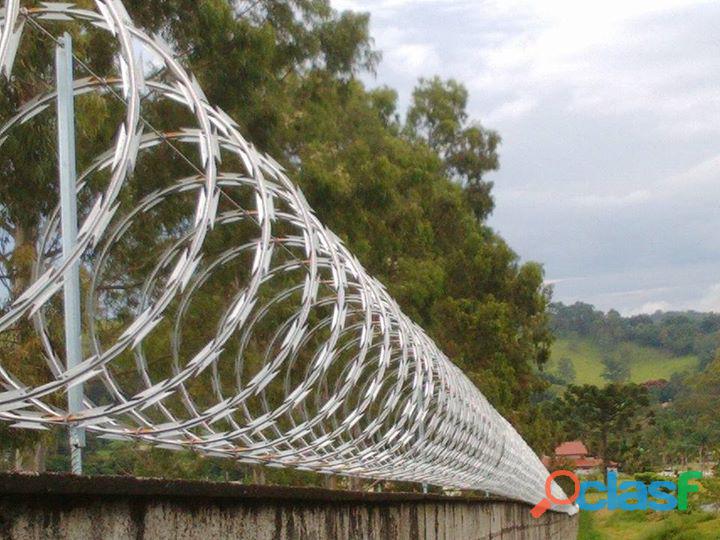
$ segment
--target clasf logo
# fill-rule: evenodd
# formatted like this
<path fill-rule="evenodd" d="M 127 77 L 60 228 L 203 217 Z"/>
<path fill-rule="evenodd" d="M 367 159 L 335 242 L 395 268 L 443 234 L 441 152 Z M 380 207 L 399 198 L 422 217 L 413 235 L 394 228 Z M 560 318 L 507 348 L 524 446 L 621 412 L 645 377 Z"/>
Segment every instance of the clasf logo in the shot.
<path fill-rule="evenodd" d="M 545 485 L 546 497 L 531 510 L 533 517 L 538 518 L 548 510 L 552 504 L 563 505 L 571 504 L 576 501 L 581 510 L 594 511 L 602 509 L 615 510 L 640 510 L 669 511 L 674 509 L 687 510 L 688 494 L 700 490 L 697 484 L 690 484 L 690 480 L 702 478 L 701 471 L 688 471 L 680 474 L 677 483 L 669 481 L 655 481 L 649 484 L 637 481 L 624 481 L 619 484 L 617 473 L 613 471 L 608 472 L 606 484 L 600 481 L 580 481 L 575 473 L 565 470 L 560 470 L 552 473 L 548 478 Z M 570 478 L 576 486 L 573 495 L 567 499 L 557 499 L 552 494 L 552 485 L 554 480 L 562 476 Z M 586 500 L 586 495 L 591 489 L 600 494 L 600 498 L 592 504 Z"/>

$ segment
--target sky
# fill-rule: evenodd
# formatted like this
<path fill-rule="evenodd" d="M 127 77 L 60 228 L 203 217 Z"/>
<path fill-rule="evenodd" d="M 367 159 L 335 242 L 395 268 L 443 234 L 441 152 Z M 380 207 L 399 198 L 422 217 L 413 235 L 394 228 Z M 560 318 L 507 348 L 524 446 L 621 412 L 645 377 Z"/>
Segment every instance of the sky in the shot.
<path fill-rule="evenodd" d="M 376 77 L 366 77 L 367 86 L 389 85 L 398 91 L 401 110 L 405 109 L 418 78 L 437 75 L 462 81 L 469 90 L 469 116 L 502 135 L 501 170 L 486 177 L 495 183 L 496 210 L 490 222 L 523 259 L 542 262 L 557 301 L 585 301 L 605 310 L 613 308 L 625 314 L 684 309 L 720 312 L 720 32 L 720 2 L 693 0 L 533 0 L 331 0 L 334 8 L 371 12 L 371 32 L 383 57 Z"/>

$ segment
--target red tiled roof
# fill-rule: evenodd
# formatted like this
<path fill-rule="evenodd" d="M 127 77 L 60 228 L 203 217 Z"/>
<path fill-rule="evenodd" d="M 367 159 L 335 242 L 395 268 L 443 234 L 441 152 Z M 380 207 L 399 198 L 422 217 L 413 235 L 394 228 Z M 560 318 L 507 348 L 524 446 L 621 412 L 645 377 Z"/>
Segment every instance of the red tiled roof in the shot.
<path fill-rule="evenodd" d="M 579 469 L 590 469 L 598 467 L 602 465 L 603 463 L 602 459 L 591 457 L 587 458 L 581 458 L 574 461 L 574 466 Z"/>
<path fill-rule="evenodd" d="M 571 441 L 563 443 L 555 449 L 555 456 L 581 455 L 586 455 L 589 453 L 587 449 L 584 444 L 580 441 Z"/>

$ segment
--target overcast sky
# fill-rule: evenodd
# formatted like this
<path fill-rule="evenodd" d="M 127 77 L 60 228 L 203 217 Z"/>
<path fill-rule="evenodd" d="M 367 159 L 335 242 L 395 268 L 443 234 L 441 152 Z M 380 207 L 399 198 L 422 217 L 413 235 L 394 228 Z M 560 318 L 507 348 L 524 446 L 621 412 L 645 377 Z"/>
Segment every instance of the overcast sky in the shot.
<path fill-rule="evenodd" d="M 720 32 L 720 1 L 678 0 L 488 0 L 332 0 L 336 8 L 371 12 L 371 30 L 383 58 L 376 79 L 367 79 L 370 86 L 386 84 L 398 90 L 403 110 L 418 77 L 437 75 L 462 81 L 470 91 L 470 115 L 502 135 L 501 170 L 487 177 L 495 182 L 496 211 L 490 222 L 524 259 L 543 262 L 557 299 L 566 302 L 580 300 L 629 313 L 674 309 L 720 310 Z"/>

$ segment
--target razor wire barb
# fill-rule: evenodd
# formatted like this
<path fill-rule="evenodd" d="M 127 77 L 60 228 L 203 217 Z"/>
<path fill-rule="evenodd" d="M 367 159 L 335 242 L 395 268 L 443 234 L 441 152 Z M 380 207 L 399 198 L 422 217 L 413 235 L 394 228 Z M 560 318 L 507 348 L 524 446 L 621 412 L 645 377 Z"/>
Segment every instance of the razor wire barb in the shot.
<path fill-rule="evenodd" d="M 13 281 L 6 259 L 20 247 L 0 225 L 0 247 L 5 247 L 3 285 L 10 292 L 0 313 L 0 336 L 26 336 L 28 324 L 39 351 L 30 366 L 20 365 L 4 350 L 0 351 L 0 419 L 20 428 L 45 429 L 54 425 L 75 425 L 106 439 L 139 440 L 170 450 L 186 449 L 250 463 L 370 478 L 419 482 L 485 491 L 535 504 L 545 497 L 546 469 L 521 437 L 422 330 L 405 315 L 384 288 L 319 220 L 278 162 L 254 149 L 228 114 L 209 103 L 196 79 L 181 66 L 166 42 L 135 27 L 120 0 L 96 0 L 92 11 L 67 3 L 44 2 L 25 9 L 19 0 L 7 0 L 0 16 L 0 66 L 4 93 L 15 80 L 36 77 L 42 90 L 29 99 L 18 99 L 17 107 L 0 121 L 0 152 L 4 170 L 14 170 L 8 141 L 47 128 L 55 97 L 54 88 L 17 57 L 29 46 L 52 48 L 62 29 L 111 43 L 113 60 L 101 76 L 80 56 L 73 88 L 79 117 L 112 135 L 78 149 L 80 166 L 76 189 L 80 216 L 77 246 L 67 258 L 59 254 L 60 221 L 56 199 L 39 217 L 30 277 Z M 58 309 L 66 268 L 80 261 L 83 278 L 83 361 L 67 370 L 59 333 Z M 69 414 L 62 398 L 69 388 L 80 383 L 87 389 L 82 412 Z M 563 491 L 554 483 L 553 495 L 564 499 Z M 0 199 L 2 213 L 10 203 Z"/>

